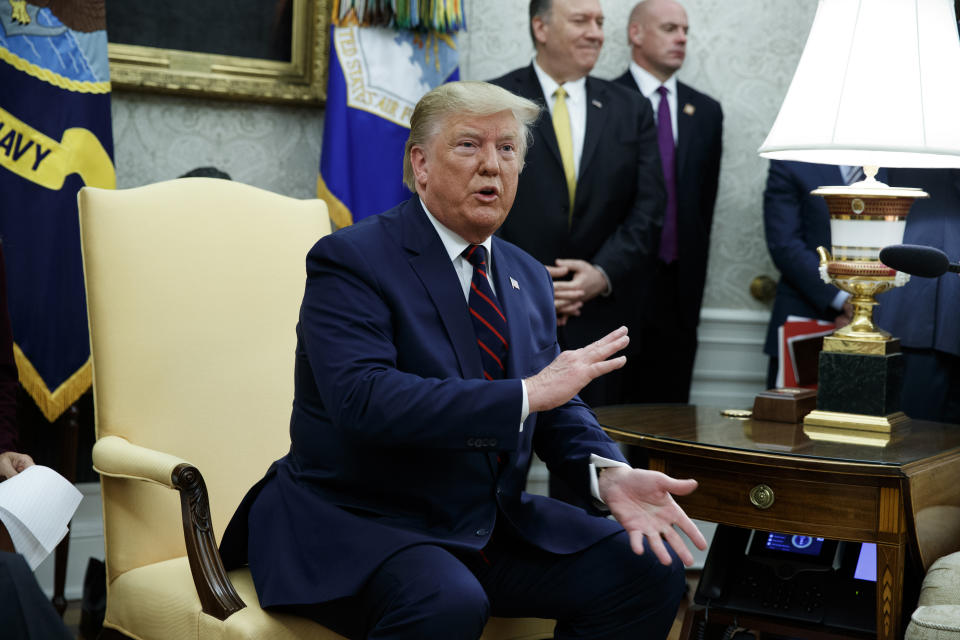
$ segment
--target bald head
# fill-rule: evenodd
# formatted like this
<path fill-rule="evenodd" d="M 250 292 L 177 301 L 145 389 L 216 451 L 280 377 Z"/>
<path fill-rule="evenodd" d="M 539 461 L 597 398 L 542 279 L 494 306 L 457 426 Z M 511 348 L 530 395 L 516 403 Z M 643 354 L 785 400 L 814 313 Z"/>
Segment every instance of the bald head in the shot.
<path fill-rule="evenodd" d="M 686 11 L 676 0 L 644 0 L 636 5 L 631 12 L 628 27 L 628 40 L 631 47 L 633 61 L 662 81 L 666 80 L 680 69 L 685 58 L 687 34 L 689 29 Z"/>

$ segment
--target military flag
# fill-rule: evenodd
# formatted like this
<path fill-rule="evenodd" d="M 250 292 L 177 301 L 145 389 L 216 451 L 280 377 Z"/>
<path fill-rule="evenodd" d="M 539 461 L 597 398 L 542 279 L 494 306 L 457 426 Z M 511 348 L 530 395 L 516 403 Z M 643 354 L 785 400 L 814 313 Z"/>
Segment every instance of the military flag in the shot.
<path fill-rule="evenodd" d="M 84 185 L 115 188 L 105 12 L 103 0 L 10 0 L 0 3 L 0 235 L 7 264 L 8 300 L 15 345 L 14 350 L 20 381 L 49 421 L 54 420 L 88 389 L 92 380 L 77 211 L 77 191 Z"/>
<path fill-rule="evenodd" d="M 334 224 L 341 227 L 394 206 L 411 196 L 402 182 L 402 158 L 413 108 L 421 97 L 436 86 L 459 77 L 456 32 L 465 25 L 459 0 L 342 0 L 333 2 L 328 88 L 317 195 L 327 202 Z"/>

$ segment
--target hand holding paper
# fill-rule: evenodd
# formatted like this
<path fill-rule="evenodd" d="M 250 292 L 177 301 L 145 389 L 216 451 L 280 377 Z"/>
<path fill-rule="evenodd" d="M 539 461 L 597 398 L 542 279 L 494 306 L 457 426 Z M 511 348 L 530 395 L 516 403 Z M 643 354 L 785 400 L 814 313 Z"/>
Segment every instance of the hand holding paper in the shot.
<path fill-rule="evenodd" d="M 23 555 L 32 571 L 36 568 L 66 535 L 68 523 L 79 505 L 82 495 L 69 481 L 48 467 L 34 464 L 0 484 L 0 520 L 6 526 L 17 552 Z"/>

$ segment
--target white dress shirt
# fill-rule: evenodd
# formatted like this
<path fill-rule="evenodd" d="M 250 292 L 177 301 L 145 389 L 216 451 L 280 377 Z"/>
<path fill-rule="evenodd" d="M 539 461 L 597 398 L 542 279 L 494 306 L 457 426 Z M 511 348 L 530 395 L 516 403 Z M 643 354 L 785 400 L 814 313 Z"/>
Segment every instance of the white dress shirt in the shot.
<path fill-rule="evenodd" d="M 559 86 L 534 60 L 533 67 L 545 97 L 547 105 L 552 115 L 556 98 L 554 93 L 558 87 L 562 86 L 566 94 L 566 104 L 570 121 L 574 166 L 574 175 L 579 177 L 580 162 L 584 145 L 586 122 L 586 76 L 574 81 L 567 82 Z"/>
<path fill-rule="evenodd" d="M 574 165 L 574 175 L 579 178 L 580 166 L 585 137 L 587 108 L 586 83 L 586 75 L 577 80 L 564 83 L 562 87 L 567 95 L 566 102 L 570 124 Z M 549 76 L 537 63 L 534 58 L 533 67 L 545 97 L 552 117 L 554 105 L 556 101 L 555 91 L 560 85 Z M 600 295 L 607 297 L 612 293 L 612 282 L 604 269 L 600 265 L 592 264 L 603 276 L 607 286 Z"/>
<path fill-rule="evenodd" d="M 460 281 L 465 300 L 469 299 L 470 284 L 473 276 L 473 265 L 462 256 L 463 251 L 471 244 L 441 223 L 432 215 L 421 198 L 421 205 L 426 213 L 429 220 L 437 232 L 446 251 L 452 262 Z M 591 453 L 590 464 L 590 475 L 588 479 L 593 497 L 602 505 L 599 493 L 597 468 L 601 468 L 613 466 L 629 466 L 624 463 L 604 458 Z M 522 410 L 519 431 L 523 432 L 523 424 L 529 415 L 529 401 L 525 381 L 521 378 L 522 394 Z M 491 276 L 493 259 L 492 246 L 492 240 L 489 236 L 482 244 L 487 251 L 487 260 L 488 266 L 487 277 L 495 294 L 496 288 Z"/>
<path fill-rule="evenodd" d="M 472 264 L 462 256 L 463 251 L 471 244 L 438 221 L 428 209 L 422 199 L 419 200 L 429 220 L 437 232 L 446 251 L 457 273 L 465 299 L 469 305 L 469 294 L 474 268 Z M 494 257 L 492 251 L 492 237 L 488 237 L 482 244 L 487 252 L 487 278 L 492 290 L 496 295 L 496 287 L 492 277 L 492 265 Z M 529 415 L 529 401 L 525 381 L 521 378 L 522 394 L 522 408 L 519 431 L 523 432 L 523 424 Z"/>
<path fill-rule="evenodd" d="M 662 84 L 668 91 L 668 104 L 670 111 L 674 142 L 676 146 L 678 139 L 678 123 L 677 112 L 678 108 L 677 81 L 675 74 L 663 82 L 631 60 L 629 67 L 631 73 L 641 92 L 652 103 L 655 123 L 658 117 L 661 99 L 658 89 Z"/>

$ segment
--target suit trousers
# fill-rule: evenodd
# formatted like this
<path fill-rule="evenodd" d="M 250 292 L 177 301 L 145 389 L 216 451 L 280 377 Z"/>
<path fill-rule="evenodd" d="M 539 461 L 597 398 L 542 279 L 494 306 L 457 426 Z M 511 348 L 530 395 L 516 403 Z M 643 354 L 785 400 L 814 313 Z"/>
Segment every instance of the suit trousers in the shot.
<path fill-rule="evenodd" d="M 678 260 L 667 265 L 658 259 L 655 273 L 650 283 L 651 289 L 644 304 L 643 315 L 644 321 L 636 336 L 639 342 L 639 354 L 634 357 L 634 368 L 627 370 L 623 393 L 624 401 L 634 403 L 688 403 L 698 338 L 696 325 L 689 326 L 683 322 L 684 296 L 690 294 L 680 289 L 680 268 Z"/>
<path fill-rule="evenodd" d="M 433 545 L 417 545 L 398 552 L 385 561 L 357 596 L 315 605 L 285 607 L 281 610 L 307 616 L 349 638 L 420 640 L 424 638 L 479 639 L 488 617 L 537 617 L 558 620 L 555 637 L 563 639 L 586 638 L 604 640 L 645 638 L 653 640 L 667 637 L 686 587 L 684 568 L 675 555 L 672 566 L 663 566 L 650 551 L 638 556 L 631 550 L 626 532 L 617 533 L 576 554 L 556 555 L 539 549 L 518 538 L 505 523 L 498 526 L 483 552 L 456 552 Z"/>
<path fill-rule="evenodd" d="M 72 636 L 49 600 L 45 596 L 22 554 L 0 551 L 0 620 L 3 628 L 1 636 L 13 640 L 71 640 Z"/>

